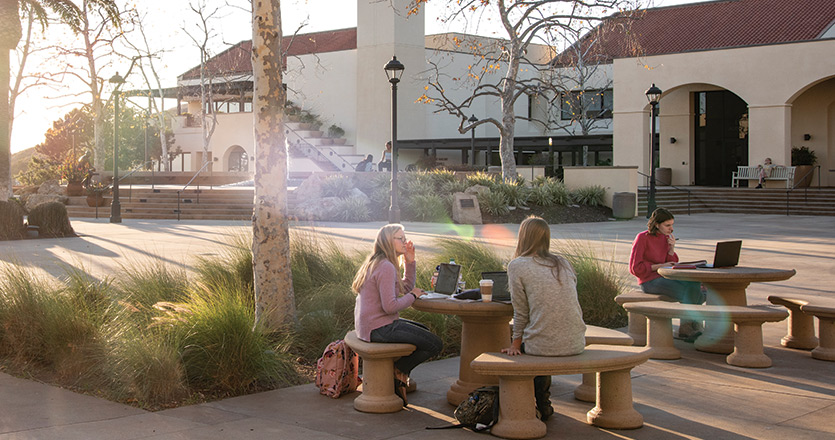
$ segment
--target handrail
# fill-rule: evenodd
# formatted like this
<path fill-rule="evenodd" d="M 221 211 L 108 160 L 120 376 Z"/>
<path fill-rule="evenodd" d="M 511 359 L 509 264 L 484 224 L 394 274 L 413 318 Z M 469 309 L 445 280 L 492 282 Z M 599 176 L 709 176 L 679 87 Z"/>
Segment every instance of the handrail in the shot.
<path fill-rule="evenodd" d="M 811 170 L 806 173 L 798 179 L 795 179 L 796 183 L 786 190 L 786 215 L 789 216 L 790 214 L 790 193 L 794 190 L 805 180 L 807 176 L 814 175 L 815 170 L 818 169 L 818 183 L 817 187 L 820 188 L 820 165 L 814 165 Z M 804 203 L 808 203 L 808 191 L 809 187 L 808 185 L 804 187 Z"/>
<path fill-rule="evenodd" d="M 177 199 L 177 220 L 180 221 L 180 215 L 181 209 L 180 205 L 181 197 L 181 193 L 186 190 L 187 187 L 191 185 L 191 184 L 198 176 L 208 165 L 212 164 L 212 161 L 206 161 L 202 166 L 187 183 L 186 183 L 182 189 L 177 191 L 178 198 Z M 197 189 L 197 202 L 199 205 L 199 197 L 200 193 L 199 186 L 198 182 Z"/>
<path fill-rule="evenodd" d="M 665 186 L 669 186 L 677 190 L 683 191 L 687 193 L 688 197 L 688 215 L 691 215 L 691 201 L 692 191 L 685 188 L 681 188 L 671 184 L 671 183 L 667 182 Z M 647 185 L 645 186 L 649 186 L 649 179 L 652 177 L 639 171 L 637 171 L 638 174 L 645 177 Z M 656 178 L 657 181 L 657 175 Z"/>
<path fill-rule="evenodd" d="M 152 174 L 151 183 L 151 189 L 154 190 L 154 184 L 155 176 L 153 164 L 154 164 L 154 160 L 149 160 L 137 165 L 133 170 L 119 178 L 119 182 L 138 171 L 142 167 L 150 163 L 152 164 L 151 169 Z M 130 194 L 129 195 L 129 201 L 132 201 L 132 182 L 130 182 L 129 185 Z"/>
<path fill-rule="evenodd" d="M 307 156 L 310 157 L 310 153 L 315 152 L 314 154 L 320 159 L 330 163 L 338 168 L 343 168 L 339 171 L 354 171 L 353 165 L 332 149 L 325 146 L 315 146 L 309 142 L 293 128 L 285 124 L 285 128 L 297 136 L 301 142 L 305 143 Z M 338 165 L 320 150 L 326 149 L 330 151 L 330 156 L 338 158 L 341 162 Z"/>

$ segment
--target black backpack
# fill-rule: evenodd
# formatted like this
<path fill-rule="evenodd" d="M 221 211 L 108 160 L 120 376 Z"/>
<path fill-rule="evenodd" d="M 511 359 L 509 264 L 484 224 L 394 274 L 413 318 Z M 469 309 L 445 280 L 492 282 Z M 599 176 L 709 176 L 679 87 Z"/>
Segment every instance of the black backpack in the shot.
<path fill-rule="evenodd" d="M 499 411 L 499 386 L 485 386 L 477 389 L 470 393 L 467 398 L 455 409 L 454 415 L 458 423 L 453 425 L 441 427 L 427 427 L 427 429 L 468 428 L 476 432 L 485 431 L 498 421 Z"/>

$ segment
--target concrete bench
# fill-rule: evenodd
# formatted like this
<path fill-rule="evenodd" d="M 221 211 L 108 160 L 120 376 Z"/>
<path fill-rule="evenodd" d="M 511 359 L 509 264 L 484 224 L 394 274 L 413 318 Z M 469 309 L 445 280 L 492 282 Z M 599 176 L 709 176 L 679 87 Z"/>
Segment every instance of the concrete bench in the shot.
<path fill-rule="evenodd" d="M 795 167 L 791 166 L 773 166 L 770 171 L 769 176 L 764 179 L 766 183 L 770 181 L 785 181 L 786 188 L 790 188 L 794 183 L 794 179 Z M 738 170 L 733 172 L 732 173 L 732 187 L 738 187 L 740 180 L 754 181 L 759 182 L 760 176 L 760 167 L 754 166 L 738 166 Z"/>
<path fill-rule="evenodd" d="M 800 310 L 805 314 L 813 315 L 818 318 L 819 346 L 811 351 L 812 358 L 828 361 L 835 361 L 835 304 L 832 304 L 827 301 L 827 303 L 812 302 L 800 306 Z"/>
<path fill-rule="evenodd" d="M 614 345 L 631 346 L 634 342 L 632 338 L 628 335 L 616 330 L 596 326 L 586 325 L 585 340 L 586 345 Z M 582 374 L 582 383 L 575 388 L 574 393 L 575 399 L 586 402 L 595 402 L 596 398 L 596 373 L 591 372 Z"/>
<path fill-rule="evenodd" d="M 597 373 L 598 381 L 595 407 L 587 413 L 587 422 L 601 428 L 628 429 L 640 428 L 643 424 L 643 416 L 633 408 L 630 370 L 647 360 L 650 354 L 645 347 L 590 345 L 581 354 L 573 356 L 555 357 L 523 355 L 511 356 L 500 353 L 483 353 L 471 362 L 471 368 L 479 374 L 497 376 L 499 380 L 500 394 L 499 420 L 491 429 L 491 434 L 509 439 L 531 439 L 544 437 L 546 433 L 546 425 L 536 417 L 533 381 L 534 376 L 581 374 L 592 372 Z"/>
<path fill-rule="evenodd" d="M 725 359 L 728 364 L 742 367 L 763 368 L 771 366 L 771 359 L 763 353 L 762 326 L 763 322 L 778 322 L 788 317 L 788 311 L 762 307 L 742 306 L 695 305 L 660 302 L 624 303 L 626 309 L 647 316 L 649 320 L 647 346 L 650 350 L 650 357 L 654 359 L 679 359 L 681 355 L 679 350 L 674 346 L 671 319 L 684 317 L 688 319 L 728 322 L 735 323 L 734 342 L 734 351 Z"/>
<path fill-rule="evenodd" d="M 634 345 L 640 346 L 644 346 L 646 342 L 647 320 L 645 316 L 632 312 L 628 312 L 628 328 L 627 333 L 634 341 Z M 640 302 L 659 301 L 676 302 L 673 298 L 664 295 L 648 294 L 639 290 L 635 290 L 615 296 L 614 300 L 621 306 L 627 303 Z"/>
<path fill-rule="evenodd" d="M 344 340 L 348 345 L 362 360 L 362 377 L 361 394 L 355 399 L 353 404 L 355 409 L 362 412 L 375 413 L 391 413 L 399 411 L 403 408 L 403 400 L 394 393 L 394 361 L 400 357 L 409 355 L 416 349 L 415 345 L 402 343 L 374 343 L 362 341 L 353 330 L 346 334 Z"/>
<path fill-rule="evenodd" d="M 791 348 L 810 350 L 818 346 L 818 339 L 815 335 L 814 326 L 814 317 L 803 313 L 800 308 L 802 305 L 806 305 L 812 298 L 796 296 L 774 295 L 769 295 L 768 300 L 773 304 L 783 306 L 788 309 L 789 315 L 787 322 L 787 333 L 781 340 L 781 345 Z"/>

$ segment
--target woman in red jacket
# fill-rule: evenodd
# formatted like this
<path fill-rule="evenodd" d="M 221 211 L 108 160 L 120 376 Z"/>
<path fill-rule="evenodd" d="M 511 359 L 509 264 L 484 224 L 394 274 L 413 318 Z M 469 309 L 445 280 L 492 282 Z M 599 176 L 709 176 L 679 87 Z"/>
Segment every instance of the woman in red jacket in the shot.
<path fill-rule="evenodd" d="M 670 267 L 679 260 L 675 250 L 675 238 L 673 234 L 674 216 L 667 210 L 663 208 L 657 208 L 652 214 L 647 224 L 647 230 L 638 234 L 633 242 L 629 265 L 630 273 L 637 277 L 640 286 L 643 292 L 668 296 L 675 299 L 684 304 L 701 304 L 704 300 L 700 282 L 684 281 L 667 279 L 660 276 L 656 270 L 663 267 Z M 679 337 L 686 339 L 695 339 L 695 333 L 700 332 L 700 326 L 692 321 L 682 321 L 679 332 Z"/>

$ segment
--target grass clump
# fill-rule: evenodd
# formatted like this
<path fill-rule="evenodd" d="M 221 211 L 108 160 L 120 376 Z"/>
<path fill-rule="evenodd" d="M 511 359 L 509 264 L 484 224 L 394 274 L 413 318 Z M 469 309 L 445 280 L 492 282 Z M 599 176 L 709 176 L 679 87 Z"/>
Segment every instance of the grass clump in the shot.
<path fill-rule="evenodd" d="M 611 257 L 607 259 L 599 257 L 597 252 L 591 248 L 587 241 L 569 240 L 564 245 L 561 255 L 569 261 L 577 274 L 577 284 L 578 298 L 583 312 L 584 320 L 587 324 L 610 328 L 617 328 L 626 325 L 627 317 L 626 313 L 613 299 L 626 289 L 626 278 L 616 265 L 613 251 Z"/>
<path fill-rule="evenodd" d="M 26 233 L 26 226 L 23 220 L 25 212 L 21 205 L 13 198 L 8 201 L 0 201 L 0 240 L 7 240 L 23 238 Z"/>
<path fill-rule="evenodd" d="M 422 194 L 413 195 L 406 199 L 404 204 L 406 209 L 410 214 L 410 218 L 416 221 L 433 222 L 450 222 L 450 218 L 451 202 L 434 193 Z"/>
<path fill-rule="evenodd" d="M 349 222 L 362 222 L 370 220 L 370 212 L 366 199 L 358 196 L 351 196 L 340 199 L 334 204 L 330 210 L 330 216 L 338 221 Z"/>
<path fill-rule="evenodd" d="M 472 174 L 467 175 L 466 179 L 468 186 L 479 185 L 485 186 L 491 188 L 496 184 L 497 184 L 500 178 L 499 176 L 480 171 Z"/>
<path fill-rule="evenodd" d="M 504 193 L 493 189 L 486 191 L 484 191 L 478 195 L 479 205 L 484 211 L 494 216 L 502 216 L 509 213 L 508 201 Z"/>
<path fill-rule="evenodd" d="M 572 193 L 571 196 L 574 201 L 579 204 L 593 206 L 602 206 L 604 203 L 605 189 L 601 186 L 595 185 L 593 186 L 579 188 Z"/>
<path fill-rule="evenodd" d="M 342 174 L 336 174 L 326 177 L 321 184 L 321 193 L 323 197 L 334 197 L 343 198 L 349 196 L 354 186 L 351 178 Z"/>

